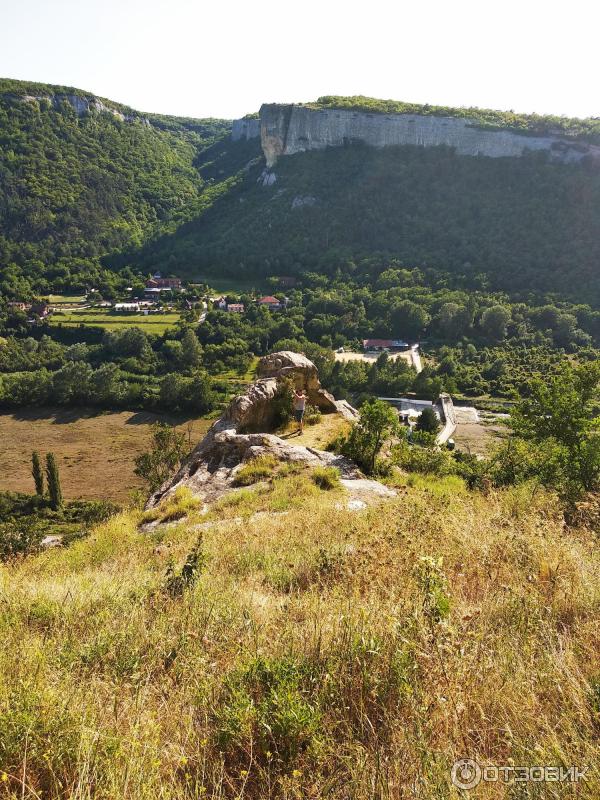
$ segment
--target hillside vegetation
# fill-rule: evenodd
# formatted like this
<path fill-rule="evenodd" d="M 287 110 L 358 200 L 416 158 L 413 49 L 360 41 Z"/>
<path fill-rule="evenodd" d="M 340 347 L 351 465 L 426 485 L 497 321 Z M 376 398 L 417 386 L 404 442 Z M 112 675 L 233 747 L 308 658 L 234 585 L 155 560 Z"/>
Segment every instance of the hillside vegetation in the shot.
<path fill-rule="evenodd" d="M 27 297 L 33 289 L 38 292 L 77 290 L 111 281 L 101 264 L 102 256 L 144 243 L 151 236 L 174 228 L 197 213 L 204 185 L 193 163 L 200 152 L 230 130 L 228 122 L 215 120 L 195 121 L 136 114 L 125 122 L 107 112 L 90 112 L 78 116 L 71 104 L 62 99 L 56 109 L 49 100 L 63 93 L 94 97 L 65 88 L 6 81 L 0 82 L 0 259 L 1 273 L 0 292 Z M 26 101 L 18 97 L 26 91 L 35 93 L 43 99 Z M 128 109 L 109 103 L 110 108 L 129 113 Z"/>
<path fill-rule="evenodd" d="M 155 268 L 192 277 L 217 275 L 247 281 L 276 274 L 355 272 L 356 261 L 368 265 L 369 259 L 402 260 L 409 267 L 433 268 L 459 278 L 465 286 L 558 295 L 599 306 L 600 172 L 594 164 L 562 165 L 548 163 L 545 154 L 509 159 L 457 157 L 447 148 L 391 147 L 379 150 L 357 145 L 287 156 L 277 163 L 275 184 L 262 186 L 263 161 L 259 140 L 232 142 L 229 138 L 230 123 L 220 120 L 196 120 L 140 113 L 103 99 L 104 106 L 127 115 L 125 122 L 110 113 L 93 111 L 78 116 L 64 95 L 95 99 L 81 90 L 12 81 L 0 81 L 0 293 L 21 299 L 36 293 L 79 292 L 94 284 L 109 296 Z M 354 97 L 322 97 L 315 105 L 382 112 L 449 113 L 474 117 L 481 123 L 539 133 L 548 130 L 595 140 L 600 122 L 468 109 L 449 109 Z"/>
<path fill-rule="evenodd" d="M 599 634 L 600 562 L 594 537 L 584 530 L 566 529 L 553 496 L 527 485 L 485 495 L 467 492 L 456 478 L 418 481 L 381 507 L 353 513 L 340 509 L 340 489 L 320 490 L 303 474 L 278 478 L 276 490 L 264 496 L 245 488 L 229 496 L 207 518 L 218 521 L 202 533 L 185 521 L 153 534 L 138 533 L 136 512 L 122 513 L 73 546 L 1 566 L 0 779 L 8 796 L 63 798 L 357 798 L 459 798 L 449 779 L 453 761 L 469 755 L 484 764 L 591 766 L 586 778 L 576 785 L 527 783 L 511 788 L 499 783 L 485 784 L 477 796 L 495 798 L 577 797 L 590 800 L 599 796 L 600 644 Z M 287 511 L 287 515 L 252 516 L 256 509 Z"/>
<path fill-rule="evenodd" d="M 333 275 L 339 268 L 353 275 L 358 261 L 364 261 L 369 276 L 369 259 L 398 258 L 407 266 L 432 267 L 463 278 L 466 286 L 502 289 L 508 292 L 552 292 L 598 305 L 600 301 L 600 276 L 597 266 L 600 256 L 600 171 L 586 164 L 565 166 L 546 163 L 545 156 L 533 155 L 517 159 L 463 158 L 444 148 L 390 147 L 378 149 L 355 145 L 282 157 L 275 166 L 276 182 L 268 188 L 257 182 L 263 167 L 258 163 L 245 178 L 213 204 L 208 213 L 143 251 L 137 261 L 146 269 L 171 262 L 181 269 L 207 271 L 219 265 L 233 275 L 297 274 L 308 269 Z"/>

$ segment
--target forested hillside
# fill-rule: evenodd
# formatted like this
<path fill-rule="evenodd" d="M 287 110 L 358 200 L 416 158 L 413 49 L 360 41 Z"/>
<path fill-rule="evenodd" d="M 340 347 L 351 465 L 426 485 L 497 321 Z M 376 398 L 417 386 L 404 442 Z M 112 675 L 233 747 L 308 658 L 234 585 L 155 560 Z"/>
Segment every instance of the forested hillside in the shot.
<path fill-rule="evenodd" d="M 194 165 L 198 153 L 229 132 L 229 123 L 218 120 L 192 120 L 139 114 L 109 101 L 101 101 L 108 110 L 79 113 L 73 103 L 94 97 L 74 89 L 2 80 L 0 92 L 0 292 L 25 298 L 32 292 L 79 290 L 90 284 L 101 284 L 112 277 L 99 266 L 101 257 L 119 252 L 125 247 L 137 247 L 157 233 L 172 230 L 198 212 L 205 184 Z"/>
<path fill-rule="evenodd" d="M 120 282 L 123 287 L 137 275 L 159 268 L 189 278 L 212 275 L 252 279 L 280 274 L 317 273 L 360 276 L 372 283 L 393 259 L 409 267 L 430 268 L 447 273 L 463 288 L 506 292 L 520 299 L 553 297 L 600 305 L 600 168 L 589 160 L 569 165 L 549 163 L 544 153 L 517 158 L 459 157 L 447 148 L 349 146 L 282 157 L 266 181 L 259 140 L 231 142 L 229 122 L 145 115 L 74 89 L 2 80 L 0 90 L 0 292 L 11 299 Z M 572 136 L 589 139 L 596 137 L 596 121 L 556 119 L 481 111 L 480 124 L 516 127 L 526 132 L 559 129 Z M 402 104 L 358 98 L 320 98 L 319 106 L 369 109 L 378 112 L 461 113 L 461 109 L 414 108 Z M 97 103 L 88 112 L 75 109 L 78 101 Z"/>
<path fill-rule="evenodd" d="M 548 164 L 544 156 L 504 159 L 458 157 L 445 148 L 392 147 L 379 149 L 355 145 L 282 157 L 275 167 L 276 183 L 262 186 L 260 164 L 250 171 L 245 181 L 217 202 L 203 219 L 194 221 L 143 254 L 141 264 L 154 267 L 170 257 L 180 268 L 193 265 L 205 271 L 215 263 L 234 274 L 293 274 L 308 269 L 333 274 L 339 269 L 354 274 L 359 260 L 369 269 L 369 259 L 382 253 L 401 260 L 407 265 L 429 266 L 465 277 L 465 285 L 514 291 L 552 292 L 598 304 L 600 295 L 600 171 L 590 164 L 566 165 Z"/>

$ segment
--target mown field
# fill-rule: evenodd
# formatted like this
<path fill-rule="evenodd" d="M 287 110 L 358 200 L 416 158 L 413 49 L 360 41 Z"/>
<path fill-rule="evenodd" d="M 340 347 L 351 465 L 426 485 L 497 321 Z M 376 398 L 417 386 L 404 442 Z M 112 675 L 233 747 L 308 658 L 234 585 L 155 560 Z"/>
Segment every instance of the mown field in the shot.
<path fill-rule="evenodd" d="M 147 333 L 154 333 L 159 335 L 176 325 L 180 318 L 180 314 L 176 313 L 154 314 L 156 315 L 128 314 L 119 315 L 109 312 L 103 309 L 75 309 L 63 312 L 54 312 L 49 319 L 50 326 L 78 327 L 82 325 L 100 327 L 106 330 L 122 330 L 127 327 L 136 326 L 141 328 Z"/>
<path fill-rule="evenodd" d="M 212 422 L 202 419 L 186 419 L 144 412 L 101 412 L 85 409 L 41 408 L 0 414 L 0 490 L 33 492 L 33 484 L 30 471 L 31 452 L 36 449 L 42 453 L 52 451 L 57 455 L 64 496 L 69 500 L 78 498 L 95 499 L 99 498 L 120 502 L 126 501 L 132 492 L 141 486 L 141 482 L 134 474 L 134 458 L 149 446 L 153 424 L 160 419 L 176 425 L 189 437 L 193 445 L 197 443 Z"/>

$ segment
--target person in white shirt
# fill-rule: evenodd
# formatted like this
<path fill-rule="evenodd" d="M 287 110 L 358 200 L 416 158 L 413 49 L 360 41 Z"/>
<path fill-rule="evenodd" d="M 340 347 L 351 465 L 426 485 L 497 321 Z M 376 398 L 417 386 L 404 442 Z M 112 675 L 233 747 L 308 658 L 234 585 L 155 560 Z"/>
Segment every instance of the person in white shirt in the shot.
<path fill-rule="evenodd" d="M 293 409 L 294 417 L 299 426 L 298 432 L 300 436 L 303 432 L 303 422 L 307 397 L 303 389 L 301 390 L 295 389 L 293 397 Z"/>

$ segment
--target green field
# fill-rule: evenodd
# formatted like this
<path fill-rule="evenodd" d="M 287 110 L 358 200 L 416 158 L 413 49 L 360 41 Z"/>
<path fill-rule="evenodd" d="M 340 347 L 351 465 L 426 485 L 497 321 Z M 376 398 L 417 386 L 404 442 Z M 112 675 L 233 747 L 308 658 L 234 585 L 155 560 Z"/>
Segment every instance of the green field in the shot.
<path fill-rule="evenodd" d="M 127 327 L 138 326 L 148 333 L 162 334 L 168 329 L 174 327 L 180 318 L 180 314 L 175 312 L 151 315 L 133 314 L 117 314 L 101 309 L 88 308 L 79 310 L 75 309 L 67 312 L 55 312 L 50 318 L 51 326 L 77 327 L 81 325 L 99 327 L 108 330 L 122 330 Z"/>
<path fill-rule="evenodd" d="M 85 302 L 86 298 L 85 295 L 66 295 L 52 294 L 48 296 L 48 301 L 50 305 L 63 305 L 61 304 L 70 305 L 81 304 Z"/>

